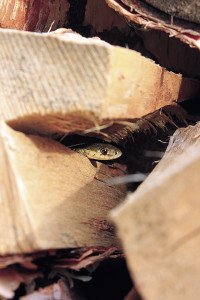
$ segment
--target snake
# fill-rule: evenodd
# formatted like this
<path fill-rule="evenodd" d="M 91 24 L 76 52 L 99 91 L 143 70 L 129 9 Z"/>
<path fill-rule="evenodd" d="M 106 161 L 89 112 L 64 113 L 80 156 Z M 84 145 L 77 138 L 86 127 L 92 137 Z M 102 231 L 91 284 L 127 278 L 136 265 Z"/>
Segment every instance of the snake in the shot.
<path fill-rule="evenodd" d="M 95 160 L 101 160 L 105 161 L 112 160 L 119 158 L 122 154 L 121 150 L 111 144 L 98 143 L 94 143 L 94 144 L 87 145 L 75 148 L 72 148 L 72 149 L 81 154 L 85 156 L 90 159 Z"/>

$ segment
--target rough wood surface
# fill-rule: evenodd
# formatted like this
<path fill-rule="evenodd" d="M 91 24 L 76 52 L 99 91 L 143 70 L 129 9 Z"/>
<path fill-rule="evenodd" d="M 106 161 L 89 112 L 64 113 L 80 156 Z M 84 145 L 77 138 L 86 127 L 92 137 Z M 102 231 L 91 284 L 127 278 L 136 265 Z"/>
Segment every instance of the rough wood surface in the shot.
<path fill-rule="evenodd" d="M 177 300 L 191 299 L 198 300 L 200 295 L 199 274 L 200 276 L 200 259 L 198 254 L 200 245 L 199 235 L 200 221 L 200 200 L 199 196 L 200 164 L 200 122 L 195 127 L 191 126 L 186 129 L 179 130 L 171 139 L 169 146 L 165 155 L 155 169 L 134 194 L 130 195 L 125 203 L 112 212 L 112 217 L 118 229 L 118 233 L 123 244 L 127 258 L 129 269 L 139 291 L 145 300 L 166 300 L 170 299 Z"/>
<path fill-rule="evenodd" d="M 0 30 L 0 104 L 1 118 L 16 128 L 22 131 L 43 134 L 64 133 L 81 130 L 92 127 L 99 123 L 107 122 L 108 119 L 138 118 L 175 101 L 180 101 L 196 95 L 200 89 L 199 82 L 184 78 L 180 75 L 170 72 L 132 50 L 112 46 L 97 39 L 86 39 L 70 34 L 41 34 L 4 30 Z"/>
<path fill-rule="evenodd" d="M 166 32 L 171 36 L 178 38 L 185 43 L 189 44 L 191 47 L 195 47 L 200 50 L 200 29 L 199 24 L 182 20 L 176 17 L 175 19 L 173 15 L 168 15 L 141 0 L 119 0 L 121 1 L 113 0 L 106 0 L 108 5 L 134 25 L 134 22 L 145 30 L 150 29 L 157 30 Z"/>
<path fill-rule="evenodd" d="M 69 2 L 66 0 L 53 0 L 49 1 L 45 0 L 2 0 L 0 3 L 0 28 L 8 28 L 22 30 L 41 32 L 47 31 L 51 29 L 57 29 L 59 25 L 60 27 L 65 25 L 67 20 L 67 15 L 69 8 Z"/>
<path fill-rule="evenodd" d="M 174 72 L 183 74 L 188 77 L 200 79 L 200 53 L 198 49 L 190 47 L 185 43 L 182 42 L 174 36 L 170 36 L 165 32 L 154 30 L 141 30 L 141 28 L 135 26 L 106 4 L 104 0 L 95 1 L 91 0 L 88 0 L 85 11 L 84 25 L 91 27 L 94 34 L 98 34 L 104 36 L 109 36 L 113 43 L 123 43 L 129 46 L 129 48 L 133 49 L 155 59 L 157 63 Z M 157 5 L 162 5 L 168 8 L 166 2 L 159 2 L 156 0 Z M 101 14 L 98 13 L 101 9 Z"/>
<path fill-rule="evenodd" d="M 200 23 L 200 8 L 199 1 L 197 0 L 170 0 L 166 1 L 168 2 L 164 2 L 153 0 L 144 0 L 148 3 L 162 11 L 167 13 L 175 17 L 182 18 L 182 19 L 197 23 Z"/>
<path fill-rule="evenodd" d="M 109 186 L 104 182 L 107 178 L 124 174 L 122 168 L 117 165 L 110 166 L 99 163 L 94 166 L 89 159 L 50 139 L 36 136 L 27 136 L 23 133 L 17 132 L 2 124 L 0 140 L 1 145 L 0 158 L 1 163 L 0 174 L 0 255 L 36 251 L 44 249 L 67 248 L 89 246 L 104 246 L 117 245 L 112 226 L 107 221 L 108 212 L 122 201 L 125 195 L 125 187 L 117 187 Z"/>
<path fill-rule="evenodd" d="M 168 69 L 172 70 L 175 72 L 179 72 L 184 75 L 192 78 L 196 78 L 200 79 L 200 52 L 197 48 L 192 48 L 175 37 L 169 37 L 166 33 L 157 31 L 140 31 L 140 36 L 142 37 L 145 48 L 153 54 L 162 66 L 164 66 Z"/>

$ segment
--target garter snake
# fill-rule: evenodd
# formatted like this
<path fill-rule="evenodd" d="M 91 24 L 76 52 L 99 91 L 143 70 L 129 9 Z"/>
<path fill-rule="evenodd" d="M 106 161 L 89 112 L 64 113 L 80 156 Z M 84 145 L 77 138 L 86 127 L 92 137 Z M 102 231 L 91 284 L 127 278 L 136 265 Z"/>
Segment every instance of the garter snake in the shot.
<path fill-rule="evenodd" d="M 121 150 L 111 144 L 97 143 L 93 143 L 95 144 L 92 144 L 80 147 L 75 148 L 73 147 L 72 149 L 89 158 L 89 159 L 98 160 L 113 160 L 119 158 L 122 154 Z"/>

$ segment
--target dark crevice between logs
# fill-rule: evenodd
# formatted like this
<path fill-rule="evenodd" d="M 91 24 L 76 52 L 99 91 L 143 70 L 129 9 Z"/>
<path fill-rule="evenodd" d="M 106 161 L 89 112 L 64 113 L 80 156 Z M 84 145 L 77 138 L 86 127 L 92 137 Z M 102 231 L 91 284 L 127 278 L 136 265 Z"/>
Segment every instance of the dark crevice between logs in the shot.
<path fill-rule="evenodd" d="M 82 25 L 84 20 L 85 13 L 85 9 L 87 2 L 87 0 L 68 0 L 69 4 L 70 4 L 70 8 L 68 16 L 68 22 L 67 27 L 83 35 L 84 36 L 88 36 L 89 34 L 89 27 L 84 28 Z"/>

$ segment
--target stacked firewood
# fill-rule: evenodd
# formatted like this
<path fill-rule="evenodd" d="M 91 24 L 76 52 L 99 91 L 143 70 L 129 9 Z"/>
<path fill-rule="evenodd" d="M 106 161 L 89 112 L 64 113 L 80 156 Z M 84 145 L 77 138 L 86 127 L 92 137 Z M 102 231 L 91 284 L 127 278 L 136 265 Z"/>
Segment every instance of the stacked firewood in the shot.
<path fill-rule="evenodd" d="M 198 278 L 200 267 L 198 263 L 199 205 L 199 168 L 200 132 L 198 103 L 200 95 L 200 32 L 198 10 L 195 14 L 191 2 L 186 11 L 182 11 L 176 1 L 168 7 L 158 5 L 155 1 L 135 1 L 95 0 L 82 1 L 52 0 L 4 0 L 0 5 L 0 176 L 0 299 L 70 299 L 74 300 L 103 299 L 149 300 L 170 299 L 199 299 L 200 293 Z M 77 146 L 90 148 L 93 143 L 109 144 L 121 150 L 122 156 L 116 160 L 91 159 L 73 149 Z"/>

